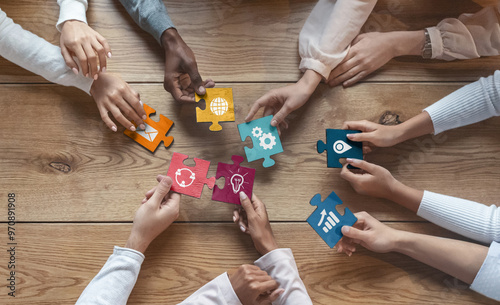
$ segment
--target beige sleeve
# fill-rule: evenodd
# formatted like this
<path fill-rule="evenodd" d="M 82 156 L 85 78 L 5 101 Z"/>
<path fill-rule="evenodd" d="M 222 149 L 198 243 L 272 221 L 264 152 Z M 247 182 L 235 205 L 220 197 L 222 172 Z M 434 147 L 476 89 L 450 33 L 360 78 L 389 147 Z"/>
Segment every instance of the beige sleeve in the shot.
<path fill-rule="evenodd" d="M 441 21 L 437 26 L 433 27 L 427 28 L 430 38 L 432 46 L 432 58 L 450 61 L 457 59 L 465 59 L 478 58 L 482 56 L 494 56 L 500 54 L 500 2 L 495 6 L 487 7 L 474 14 L 461 14 L 458 19 L 452 18 L 448 18 Z"/>

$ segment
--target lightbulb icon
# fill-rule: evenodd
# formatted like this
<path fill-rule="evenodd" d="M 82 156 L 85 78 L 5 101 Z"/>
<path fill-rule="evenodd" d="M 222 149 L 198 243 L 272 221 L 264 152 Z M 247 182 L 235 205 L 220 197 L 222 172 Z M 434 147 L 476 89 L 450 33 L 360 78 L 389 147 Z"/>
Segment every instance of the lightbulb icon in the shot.
<path fill-rule="evenodd" d="M 240 189 L 244 182 L 244 178 L 242 175 L 238 174 L 234 174 L 231 178 L 230 180 L 234 194 L 238 193 L 240 190 Z"/>

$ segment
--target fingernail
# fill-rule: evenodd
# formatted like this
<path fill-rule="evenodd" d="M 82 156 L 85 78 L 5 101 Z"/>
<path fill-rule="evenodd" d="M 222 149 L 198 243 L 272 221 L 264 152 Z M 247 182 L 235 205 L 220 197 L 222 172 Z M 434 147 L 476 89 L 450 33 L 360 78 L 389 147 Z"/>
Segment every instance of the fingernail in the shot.
<path fill-rule="evenodd" d="M 271 122 L 271 126 L 276 127 L 278 123 L 276 122 L 278 121 L 273 119 Z"/>
<path fill-rule="evenodd" d="M 77 69 L 76 68 L 72 68 L 72 70 L 75 74 L 76 75 L 80 74 L 79 73 Z"/>
<path fill-rule="evenodd" d="M 141 130 L 145 130 L 145 128 L 146 128 L 144 124 L 140 124 L 139 127 Z"/>
<path fill-rule="evenodd" d="M 354 136 L 354 134 L 348 134 L 345 136 L 349 139 L 352 139 Z"/>
<path fill-rule="evenodd" d="M 249 120 L 249 115 L 247 115 L 244 120 L 247 121 Z"/>
<path fill-rule="evenodd" d="M 240 225 L 240 230 L 243 232 L 247 231 L 246 230 L 246 228 L 242 225 Z"/>
<path fill-rule="evenodd" d="M 141 105 L 142 107 L 143 105 L 143 103 L 141 99 L 139 102 Z"/>
<path fill-rule="evenodd" d="M 349 233 L 350 228 L 347 226 L 343 226 L 341 230 L 343 234 Z"/>
<path fill-rule="evenodd" d="M 360 164 L 362 160 L 351 158 L 346 158 L 346 162 L 354 164 L 354 165 L 359 164 Z"/>
<path fill-rule="evenodd" d="M 108 58 L 111 58 L 112 56 L 111 52 L 108 52 L 107 54 Z"/>
<path fill-rule="evenodd" d="M 88 72 L 85 76 L 86 77 L 90 76 L 89 75 Z"/>
<path fill-rule="evenodd" d="M 236 217 L 237 216 L 233 215 L 233 222 L 236 222 Z"/>
<path fill-rule="evenodd" d="M 97 69 L 99 72 L 100 68 L 100 65 L 97 65 Z"/>
<path fill-rule="evenodd" d="M 279 293 L 278 291 L 278 295 L 280 295 L 284 293 L 286 291 L 282 288 L 281 288 Z"/>
<path fill-rule="evenodd" d="M 115 133 L 117 130 L 116 126 L 112 126 L 111 128 Z"/>
<path fill-rule="evenodd" d="M 353 159 L 351 158 L 346 158 L 346 162 L 351 163 L 353 162 Z"/>
<path fill-rule="evenodd" d="M 248 198 L 248 197 L 243 191 L 239 193 L 240 200 L 244 200 Z"/>
<path fill-rule="evenodd" d="M 134 132 L 135 130 L 136 132 L 136 130 L 135 126 L 131 126 L 130 129 L 130 130 Z"/>
<path fill-rule="evenodd" d="M 202 86 L 201 86 L 198 88 L 199 92 L 205 92 L 205 88 Z"/>
<path fill-rule="evenodd" d="M 103 73 L 106 72 L 106 67 L 103 67 L 102 71 Z"/>
<path fill-rule="evenodd" d="M 142 201 L 142 203 L 145 203 L 147 200 L 145 197 Z"/>
<path fill-rule="evenodd" d="M 93 78 L 95 79 L 93 80 L 97 80 L 98 78 L 98 74 L 95 74 Z"/>

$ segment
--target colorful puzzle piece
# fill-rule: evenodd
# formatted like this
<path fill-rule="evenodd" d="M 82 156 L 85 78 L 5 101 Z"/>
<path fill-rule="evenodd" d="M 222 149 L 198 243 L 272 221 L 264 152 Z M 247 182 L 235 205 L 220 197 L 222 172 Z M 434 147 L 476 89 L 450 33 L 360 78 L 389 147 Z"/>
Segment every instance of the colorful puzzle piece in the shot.
<path fill-rule="evenodd" d="M 356 142 L 349 140 L 345 135 L 355 133 L 360 133 L 360 131 L 352 130 L 326 129 L 326 145 L 322 140 L 317 141 L 317 152 L 320 153 L 327 151 L 327 167 L 332 168 L 342 168 L 342 165 L 339 161 L 340 158 L 348 158 L 363 159 L 362 142 Z M 349 165 L 348 168 L 354 168 Z"/>
<path fill-rule="evenodd" d="M 150 115 L 155 113 L 157 111 L 146 104 L 144 104 L 144 109 L 148 117 L 144 122 L 146 127 L 144 131 L 140 130 L 133 132 L 127 129 L 123 133 L 152 152 L 154 152 L 162 140 L 165 147 L 169 147 L 173 141 L 173 136 L 166 137 L 166 135 L 172 126 L 174 122 L 164 116 L 160 114 L 160 120 L 157 122 L 151 119 Z M 134 125 L 137 126 L 134 121 Z"/>
<path fill-rule="evenodd" d="M 239 165 L 244 161 L 243 157 L 234 154 L 231 159 L 233 160 L 233 164 L 219 163 L 218 164 L 216 175 L 216 180 L 221 177 L 225 177 L 225 184 L 223 189 L 221 189 L 215 184 L 212 199 L 213 200 L 240 205 L 239 193 L 242 191 L 250 198 L 252 197 L 252 193 L 256 170 L 252 168 L 243 167 Z"/>
<path fill-rule="evenodd" d="M 276 163 L 270 156 L 283 152 L 283 150 L 277 129 L 276 127 L 271 126 L 270 122 L 273 116 L 271 115 L 246 123 L 238 124 L 238 128 L 241 139 L 243 142 L 247 137 L 251 137 L 253 144 L 253 148 L 244 147 L 245 152 L 249 163 L 258 159 L 264 158 L 263 167 L 271 167 Z"/>
<path fill-rule="evenodd" d="M 172 178 L 173 182 L 171 190 L 175 192 L 188 195 L 194 197 L 200 198 L 205 183 L 211 190 L 214 186 L 216 177 L 206 178 L 210 164 L 210 162 L 202 159 L 194 158 L 196 164 L 195 167 L 190 167 L 183 164 L 184 160 L 189 159 L 187 155 L 174 152 L 170 164 L 167 175 Z"/>
<path fill-rule="evenodd" d="M 349 209 L 345 208 L 343 216 L 338 213 L 336 206 L 342 204 L 342 200 L 333 192 L 323 201 L 321 201 L 321 194 L 316 194 L 310 201 L 311 206 L 317 206 L 316 210 L 310 215 L 307 221 L 310 225 L 332 249 L 342 237 L 341 229 L 343 225 L 352 226 L 358 220 Z"/>
<path fill-rule="evenodd" d="M 232 93 L 232 88 L 206 88 L 206 94 L 202 96 L 195 94 L 195 100 L 197 103 L 204 99 L 205 103 L 205 109 L 196 108 L 196 112 L 197 122 L 212 122 L 212 125 L 208 128 L 212 131 L 219 131 L 223 129 L 219 122 L 228 121 L 235 121 L 233 96 Z"/>

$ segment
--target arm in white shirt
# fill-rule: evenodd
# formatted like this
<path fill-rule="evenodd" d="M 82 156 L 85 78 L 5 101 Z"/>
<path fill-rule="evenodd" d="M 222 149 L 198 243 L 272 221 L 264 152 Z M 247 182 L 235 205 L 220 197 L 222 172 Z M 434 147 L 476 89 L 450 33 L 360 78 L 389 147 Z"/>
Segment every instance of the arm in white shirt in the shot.
<path fill-rule="evenodd" d="M 302 72 L 309 69 L 315 71 L 327 79 L 330 73 L 344 58 L 348 52 L 350 43 L 358 34 L 363 25 L 376 4 L 376 0 L 319 0 L 306 21 L 299 35 L 299 53 L 302 59 L 299 67 Z"/>
<path fill-rule="evenodd" d="M 66 21 L 71 20 L 77 20 L 83 22 L 87 24 L 86 13 L 87 8 L 88 10 L 88 4 L 87 0 L 57 0 L 58 5 L 60 6 L 60 10 L 59 17 L 56 27 L 60 32 L 62 28 L 62 24 Z"/>
<path fill-rule="evenodd" d="M 489 243 L 493 241 L 500 242 L 500 208 L 494 205 L 489 206 L 479 203 L 467 200 L 425 191 L 417 213 L 420 216 L 442 227 L 472 239 L 485 243 Z"/>
<path fill-rule="evenodd" d="M 487 78 L 482 78 L 475 82 L 465 86 L 447 96 L 423 110 L 430 115 L 434 128 L 434 135 L 447 130 L 471 124 L 485 120 L 491 117 L 500 115 L 500 71 L 495 71 L 495 73 Z"/>
<path fill-rule="evenodd" d="M 89 93 L 93 80 L 80 75 L 75 75 L 70 68 L 68 68 L 61 54 L 60 48 L 51 44 L 45 40 L 30 32 L 23 29 L 20 25 L 16 24 L 0 9 L 0 56 L 34 73 L 39 75 L 52 82 L 67 86 L 74 86 L 88 93 Z"/>
<path fill-rule="evenodd" d="M 500 289 L 497 288 L 500 287 L 500 244 L 494 241 L 490 246 L 487 256 L 482 265 L 473 282 L 469 288 L 473 290 L 497 301 L 500 301 Z"/>

